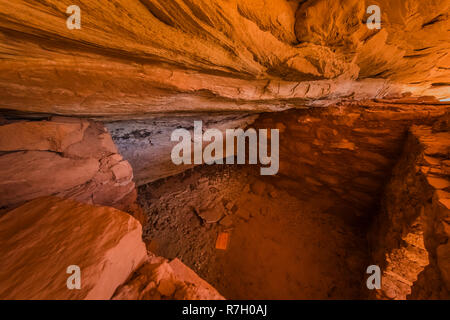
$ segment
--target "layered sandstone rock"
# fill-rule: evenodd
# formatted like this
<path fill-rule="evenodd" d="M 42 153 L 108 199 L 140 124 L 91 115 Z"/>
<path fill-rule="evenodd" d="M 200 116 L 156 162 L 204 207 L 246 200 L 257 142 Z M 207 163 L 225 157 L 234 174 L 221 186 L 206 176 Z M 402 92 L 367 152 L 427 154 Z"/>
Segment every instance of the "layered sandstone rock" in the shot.
<path fill-rule="evenodd" d="M 0 254 L 2 258 L 0 262 L 0 299 L 109 299 L 119 285 L 123 283 L 135 269 L 139 267 L 147 258 L 146 248 L 142 240 L 142 228 L 139 222 L 128 214 L 112 208 L 82 204 L 72 200 L 64 200 L 54 197 L 46 197 L 36 199 L 8 213 L 0 218 Z M 66 269 L 72 265 L 78 266 L 81 271 L 81 289 L 69 290 L 67 285 L 69 276 Z"/>
<path fill-rule="evenodd" d="M 55 195 L 65 198 L 70 198 L 87 203 L 112 206 L 125 210 L 131 210 L 136 196 L 132 170 L 127 161 L 123 160 L 106 129 L 100 124 L 92 121 L 69 118 L 54 117 L 49 121 L 25 121 L 13 122 L 0 126 L 0 208 L 11 208 L 40 196 Z"/>
<path fill-rule="evenodd" d="M 185 265 L 179 259 L 175 259 L 170 262 L 163 258 L 154 256 L 150 258 L 148 262 L 139 269 L 135 273 L 127 283 L 118 288 L 112 299 L 115 300 L 158 300 L 162 299 L 167 300 L 224 300 L 224 297 L 219 294 L 216 289 L 203 280 L 193 271 Z"/>
<path fill-rule="evenodd" d="M 62 153 L 68 147 L 83 140 L 84 133 L 89 125 L 88 121 L 83 121 L 75 119 L 69 119 L 60 118 L 55 121 L 46 122 L 42 121 L 35 122 L 27 121 L 12 123 L 0 126 L 0 150 L 4 152 L 9 151 L 25 150 L 44 151 L 52 151 L 56 153 Z"/>
<path fill-rule="evenodd" d="M 371 1 L 344 0 L 290 1 L 286 0 L 268 1 L 236 0 L 223 2 L 204 0 L 144 0 L 131 3 L 124 0 L 83 1 L 79 3 L 82 13 L 81 30 L 69 30 L 66 26 L 66 9 L 72 2 L 55 0 L 37 3 L 29 0 L 11 1 L 1 0 L 0 7 L 3 14 L 0 18 L 1 58 L 0 87 L 2 91 L 1 108 L 26 111 L 105 116 L 126 116 L 146 113 L 203 110 L 278 110 L 296 105 L 299 99 L 306 102 L 316 99 L 334 99 L 343 97 L 366 98 L 381 97 L 403 91 L 432 94 L 440 98 L 449 97 L 449 1 L 391 1 L 383 0 Z M 365 9 L 372 4 L 380 5 L 382 15 L 382 30 L 369 30 L 365 24 L 368 16 Z"/>
<path fill-rule="evenodd" d="M 180 174 L 139 187 L 139 202 L 149 219 L 144 227 L 144 239 L 152 252 L 170 259 L 178 258 L 214 287 L 228 300 L 247 299 L 357 299 L 363 297 L 366 291 L 364 275 L 367 264 L 367 249 L 365 239 L 365 229 L 351 224 L 334 210 L 342 200 L 328 196 L 325 188 L 307 197 L 301 197 L 302 189 L 297 185 L 288 192 L 279 188 L 268 176 L 260 176 L 258 167 L 238 165 L 199 166 Z"/>
<path fill-rule="evenodd" d="M 449 170 L 450 148 L 450 129 L 447 116 L 433 126 L 412 126 L 401 160 L 394 169 L 392 178 L 387 186 L 383 197 L 381 213 L 377 216 L 370 235 L 373 253 L 372 258 L 374 263 L 381 265 L 383 272 L 382 289 L 376 292 L 375 297 L 383 299 L 450 299 L 450 248 L 448 242 L 450 234 L 450 174 Z"/>
<path fill-rule="evenodd" d="M 138 186 L 163 178 L 180 173 L 193 167 L 195 165 L 175 165 L 171 158 L 171 153 L 174 146 L 180 142 L 177 141 L 171 142 L 171 134 L 177 129 L 183 128 L 189 131 L 192 137 L 194 136 L 193 129 L 194 125 L 194 121 L 202 121 L 202 127 L 203 131 L 213 128 L 221 131 L 224 136 L 226 129 L 245 128 L 253 123 L 258 116 L 245 114 L 232 114 L 224 115 L 220 114 L 212 115 L 201 114 L 189 115 L 181 115 L 169 117 L 151 117 L 145 119 L 109 122 L 105 124 L 111 134 L 114 141 L 118 148 L 121 155 L 130 163 L 133 168 L 134 180 Z M 223 150 L 224 158 L 228 156 L 225 150 Z"/>
<path fill-rule="evenodd" d="M 55 197 L 42 197 L 29 202 L 24 205 L 9 212 L 0 219 L 0 254 L 2 258 L 0 262 L 0 299 L 31 299 L 36 300 L 47 299 L 70 300 L 91 299 L 99 300 L 110 299 L 224 299 L 217 291 L 177 259 L 169 262 L 152 254 L 148 258 L 146 248 L 142 238 L 142 228 L 140 223 L 128 214 L 112 208 L 82 204 L 72 200 L 65 200 Z M 68 270 L 68 266 L 78 266 L 80 271 L 80 288 L 68 289 L 74 281 L 71 277 L 73 270 Z"/>
<path fill-rule="evenodd" d="M 385 287 L 378 298 L 447 298 L 449 289 L 448 210 L 448 118 L 449 106 L 437 101 L 450 96 L 450 0 L 335 0 L 236 0 L 222 1 L 200 0 L 81 0 L 81 30 L 71 30 L 65 25 L 71 0 L 0 0 L 0 108 L 5 118 L 0 118 L 0 207 L 3 250 L 0 296 L 18 298 L 111 298 L 142 299 L 223 298 L 176 259 L 171 262 L 153 257 L 131 276 L 143 255 L 137 221 L 111 208 L 94 207 L 86 204 L 111 206 L 134 214 L 141 222 L 146 220 L 136 202 L 135 182 L 143 184 L 180 173 L 192 166 L 175 166 L 170 159 L 170 133 L 177 128 L 192 129 L 192 120 L 205 120 L 205 127 L 222 130 L 253 125 L 257 113 L 265 112 L 254 123 L 255 127 L 280 129 L 280 174 L 243 187 L 246 193 L 275 199 L 280 188 L 306 203 L 323 208 L 320 213 L 329 214 L 347 226 L 336 233 L 349 233 L 346 227 L 366 228 L 371 218 L 379 213 L 379 199 L 383 194 L 382 211 L 371 235 L 374 262 L 383 266 Z M 182 200 L 190 196 L 194 182 L 176 194 L 171 189 L 149 206 L 157 213 L 159 202 L 170 202 L 163 211 L 172 218 L 169 208 L 186 210 L 202 223 L 229 228 L 236 218 L 248 222 L 254 213 L 243 204 L 223 203 L 212 186 L 198 188 L 212 193 L 213 202 L 189 209 Z M 61 262 L 86 258 L 88 271 L 87 286 L 81 291 L 66 292 Z M 336 255 L 345 257 L 345 269 L 360 272 L 363 254 L 353 258 L 343 249 L 330 246 Z M 369 4 L 381 7 L 381 29 L 369 29 L 366 24 Z M 323 287 L 326 297 L 342 296 L 339 289 Z M 33 199 L 51 195 L 76 200 L 85 204 L 51 198 Z M 401 158 L 386 189 L 391 170 Z M 403 155 L 401 149 L 413 124 Z M 105 125 L 78 117 L 103 120 Z M 130 276 L 129 282 L 114 290 Z"/>
<path fill-rule="evenodd" d="M 445 39 L 449 38 L 449 19 L 450 1 L 382 0 L 369 1 L 351 0 L 322 0 L 318 1 L 303 1 L 296 13 L 296 21 L 295 30 L 298 42 L 312 44 L 329 48 L 345 61 L 351 61 L 359 67 L 359 78 L 373 77 L 388 78 L 394 81 L 405 83 L 411 90 L 427 88 L 429 94 L 449 94 L 449 43 Z M 365 22 L 369 16 L 366 12 L 370 5 L 378 5 L 381 10 L 381 29 L 368 29 Z"/>

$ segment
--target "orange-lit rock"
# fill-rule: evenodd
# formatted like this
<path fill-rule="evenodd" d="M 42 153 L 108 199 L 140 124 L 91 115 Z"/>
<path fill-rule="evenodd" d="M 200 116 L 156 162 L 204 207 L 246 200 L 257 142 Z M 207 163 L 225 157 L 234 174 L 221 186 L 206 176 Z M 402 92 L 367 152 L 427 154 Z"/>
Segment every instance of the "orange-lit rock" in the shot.
<path fill-rule="evenodd" d="M 443 98 L 449 96 L 449 1 L 387 1 L 325 0 L 301 2 L 282 0 L 270 1 L 236 0 L 223 2 L 200 0 L 144 0 L 132 3 L 126 0 L 110 1 L 81 1 L 82 30 L 69 30 L 66 26 L 66 9 L 72 2 L 55 0 L 44 2 L 1 0 L 0 5 L 1 49 L 0 86 L 2 93 L 1 108 L 38 112 L 50 112 L 74 115 L 122 116 L 156 112 L 167 112 L 193 110 L 278 110 L 296 105 L 299 99 L 309 102 L 314 99 L 365 98 L 381 97 L 407 90 L 417 94 L 430 94 Z M 373 31 L 365 26 L 367 6 L 379 4 L 382 14 L 382 29 Z M 373 77 L 380 82 L 364 81 Z"/>
<path fill-rule="evenodd" d="M 450 0 L 136 0 L 40 0 L 0 0 L 0 298 L 222 299 L 222 295 L 196 275 L 194 271 L 230 298 L 307 298 L 448 299 L 450 290 L 449 215 L 450 198 L 449 119 L 450 75 Z M 204 120 L 204 129 L 277 128 L 280 134 L 280 164 L 277 176 L 255 176 L 254 166 L 217 166 L 175 165 L 171 157 L 171 133 L 180 127 L 192 131 L 193 121 Z M 64 265 L 80 264 L 85 278 L 81 292 L 64 289 Z M 368 293 L 363 279 L 367 264 L 379 264 L 383 273 L 382 290 Z M 68 5 L 81 7 L 81 29 L 69 29 L 66 24 Z M 381 7 L 381 30 L 367 27 L 369 4 Z M 142 223 L 148 248 L 170 260 L 145 254 L 138 222 L 124 212 L 128 212 Z"/>
<path fill-rule="evenodd" d="M 64 158 L 55 153 L 38 151 L 20 151 L 0 156 L 0 176 L 2 180 L 0 183 L 0 197 L 2 206 L 6 206 L 13 205 L 42 196 L 49 195 L 74 188 L 80 185 L 83 185 L 92 179 L 99 169 L 99 164 L 96 159 L 76 160 Z M 14 162 L 14 166 L 10 165 Z"/>
<path fill-rule="evenodd" d="M 117 290 L 112 299 L 117 300 L 158 300 L 162 299 L 167 300 L 223 300 L 224 298 L 209 284 L 198 276 L 195 272 L 185 265 L 179 259 L 175 259 L 169 262 L 161 257 L 151 257 L 148 262 L 135 272 L 129 281 Z"/>
<path fill-rule="evenodd" d="M 278 175 L 287 179 L 275 181 L 281 189 L 285 186 L 299 197 L 306 198 L 316 193 L 328 190 L 331 198 L 340 197 L 341 208 L 336 208 L 336 212 L 342 211 L 344 215 L 349 216 L 361 209 L 368 215 L 376 209 L 385 184 L 390 176 L 390 172 L 400 156 L 405 137 L 410 126 L 414 124 L 424 124 L 431 125 L 450 111 L 450 105 L 436 102 L 432 103 L 420 100 L 411 101 L 399 100 L 383 100 L 341 103 L 324 108 L 312 108 L 305 110 L 291 110 L 279 113 L 265 114 L 255 121 L 255 128 L 274 128 L 279 122 L 285 126 L 284 132 L 280 134 L 280 167 Z M 256 191 L 258 186 L 252 186 Z"/>
<path fill-rule="evenodd" d="M 52 151 L 60 153 L 64 151 L 69 146 L 82 140 L 86 129 L 89 125 L 89 121 L 84 121 L 77 119 L 68 119 L 58 118 L 54 121 L 43 121 L 35 122 L 27 121 L 17 122 L 0 126 L 0 151 L 15 151 L 19 150 L 40 151 Z"/>
<path fill-rule="evenodd" d="M 450 74 L 448 70 L 449 64 L 449 28 L 450 22 L 448 14 L 450 7 L 450 1 L 424 1 L 412 0 L 404 1 L 376 0 L 372 1 L 346 0 L 335 1 L 331 0 L 321 0 L 319 1 L 305 1 L 296 12 L 296 22 L 295 29 L 298 41 L 305 43 L 309 43 L 329 48 L 345 61 L 351 61 L 359 67 L 359 78 L 375 77 L 386 78 L 405 84 L 413 90 L 415 86 L 418 90 L 429 89 L 428 94 L 437 94 L 441 93 L 449 95 L 449 84 Z M 369 15 L 365 12 L 370 5 L 378 5 L 381 10 L 381 29 L 369 30 L 365 24 Z"/>
<path fill-rule="evenodd" d="M 54 197 L 44 197 L 32 201 L 8 213 L 0 218 L 0 257 L 0 299 L 109 299 L 119 285 L 123 283 L 135 269 L 139 267 L 147 257 L 146 248 L 141 239 L 142 231 L 140 223 L 128 214 L 109 207 L 100 207 L 83 204 L 70 200 L 64 200 Z M 65 272 L 70 265 L 78 265 L 81 270 L 81 289 L 69 290 L 66 284 L 69 275 Z"/>
<path fill-rule="evenodd" d="M 14 122 L 0 126 L 0 151 L 5 152 L 0 155 L 0 207 L 13 207 L 38 197 L 50 195 L 56 195 L 66 198 L 71 198 L 87 203 L 113 206 L 125 211 L 129 211 L 135 200 L 135 185 L 132 180 L 133 172 L 127 161 L 122 159 L 108 132 L 101 124 L 92 121 L 69 118 L 54 117 L 51 121 L 30 121 Z"/>
<path fill-rule="evenodd" d="M 450 179 L 449 173 L 446 169 L 446 164 L 450 158 L 450 130 L 447 117 L 437 122 L 433 127 L 427 126 L 412 126 L 409 136 L 401 158 L 393 171 L 393 175 L 383 195 L 381 213 L 377 216 L 370 235 L 371 244 L 374 262 L 383 267 L 382 289 L 377 292 L 375 297 L 385 299 L 450 299 L 450 280 L 449 276 L 450 264 L 450 248 L 447 243 L 450 236 L 449 220 L 450 214 L 449 192 L 448 183 Z"/>

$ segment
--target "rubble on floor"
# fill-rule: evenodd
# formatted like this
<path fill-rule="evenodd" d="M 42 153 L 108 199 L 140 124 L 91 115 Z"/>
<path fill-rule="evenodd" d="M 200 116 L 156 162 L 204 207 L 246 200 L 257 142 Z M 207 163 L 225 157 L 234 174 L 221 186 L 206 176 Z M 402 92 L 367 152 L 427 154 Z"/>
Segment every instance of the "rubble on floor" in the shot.
<path fill-rule="evenodd" d="M 130 215 L 113 208 L 89 205 L 72 200 L 53 197 L 42 197 L 31 201 L 7 213 L 0 218 L 0 283 L 0 299 L 31 299 L 36 300 L 93 299 L 98 300 L 111 299 L 224 299 L 215 289 L 177 259 L 169 262 L 148 252 L 142 239 L 142 225 Z M 69 267 L 79 267 L 79 288 L 69 288 L 71 275 Z"/>

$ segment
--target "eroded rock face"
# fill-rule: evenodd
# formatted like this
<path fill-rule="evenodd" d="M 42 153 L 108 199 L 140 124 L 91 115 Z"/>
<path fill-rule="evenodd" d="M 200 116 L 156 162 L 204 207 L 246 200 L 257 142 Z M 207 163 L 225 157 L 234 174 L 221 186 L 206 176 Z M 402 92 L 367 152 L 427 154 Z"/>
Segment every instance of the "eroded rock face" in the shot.
<path fill-rule="evenodd" d="M 323 0 L 319 1 L 303 1 L 296 13 L 295 33 L 299 42 L 323 46 L 330 49 L 345 61 L 351 61 L 357 65 L 359 69 L 358 78 L 375 77 L 387 78 L 407 84 L 412 87 L 417 86 L 430 88 L 429 94 L 438 93 L 440 88 L 448 95 L 449 75 L 448 68 L 450 56 L 448 54 L 449 44 L 445 39 L 449 39 L 449 17 L 450 1 L 380 0 L 371 1 L 349 0 Z M 369 30 L 365 24 L 369 15 L 365 12 L 370 5 L 378 5 L 381 10 L 381 29 Z M 440 87 L 445 84 L 447 88 Z M 442 46 L 442 41 L 447 42 Z"/>
<path fill-rule="evenodd" d="M 371 233 L 371 243 L 374 261 L 383 267 L 382 290 L 377 291 L 376 297 L 383 299 L 450 299 L 450 284 L 448 274 L 450 267 L 449 261 L 450 249 L 447 242 L 450 234 L 449 223 L 449 188 L 450 184 L 448 167 L 450 139 L 448 119 L 436 123 L 433 127 L 427 126 L 413 126 L 411 130 L 401 159 L 394 170 L 392 178 L 386 188 L 383 198 L 381 214 L 377 218 Z"/>
<path fill-rule="evenodd" d="M 139 187 L 139 201 L 148 219 L 144 227 L 144 238 L 150 251 L 170 259 L 178 258 L 214 287 L 227 299 L 358 299 L 366 296 L 364 275 L 367 264 L 367 251 L 364 229 L 349 223 L 334 209 L 342 200 L 337 197 L 330 197 L 325 188 L 307 197 L 301 198 L 300 189 L 297 184 L 289 193 L 275 185 L 269 177 L 260 175 L 259 170 L 253 166 L 197 166 L 186 172 Z M 225 233 L 227 238 L 225 242 L 219 241 Z"/>
<path fill-rule="evenodd" d="M 334 99 L 343 97 L 366 98 L 381 97 L 406 91 L 449 97 L 449 1 L 389 1 L 385 0 L 371 1 L 344 0 L 296 1 L 280 0 L 274 1 L 236 0 L 223 2 L 200 0 L 144 0 L 131 3 L 125 0 L 109 1 L 83 1 L 80 5 L 82 12 L 82 30 L 69 30 L 66 26 L 66 9 L 72 2 L 53 0 L 39 3 L 23 0 L 12 2 L 1 0 L 0 7 L 3 14 L 0 20 L 0 35 L 2 45 L 0 87 L 2 91 L 2 108 L 39 112 L 104 116 L 123 116 L 154 112 L 217 110 L 277 110 L 298 105 L 298 99 L 307 103 L 314 99 Z M 380 5 L 382 14 L 382 30 L 369 30 L 365 24 L 367 7 L 374 4 Z"/>
<path fill-rule="evenodd" d="M 53 117 L 51 121 L 25 121 L 13 122 L 0 126 L 1 137 L 0 142 L 0 207 L 11 208 L 38 197 L 50 195 L 55 195 L 65 198 L 70 198 L 87 203 L 112 206 L 124 210 L 131 210 L 136 197 L 135 185 L 132 180 L 133 176 L 132 168 L 119 154 L 109 134 L 101 124 L 92 121 L 69 118 Z"/>
<path fill-rule="evenodd" d="M 332 214 L 330 229 L 349 234 L 347 227 L 366 227 L 370 217 L 378 212 L 378 200 L 398 159 L 409 128 L 415 124 L 407 144 L 411 155 L 404 154 L 384 195 L 381 219 L 383 224 L 373 236 L 383 244 L 374 249 L 374 259 L 385 267 L 384 279 L 388 286 L 378 297 L 402 299 L 409 295 L 414 298 L 447 297 L 449 288 L 448 211 L 448 150 L 447 119 L 432 127 L 436 120 L 448 112 L 448 107 L 436 100 L 450 97 L 450 18 L 450 0 L 376 0 L 372 1 L 346 0 L 236 0 L 224 1 L 196 0 L 80 1 L 82 30 L 69 30 L 66 26 L 68 0 L 0 0 L 0 108 L 10 115 L 18 112 L 21 117 L 39 117 L 39 121 L 0 121 L 0 214 L 16 208 L 2 217 L 10 242 L 21 236 L 14 212 L 38 220 L 37 210 L 51 210 L 41 218 L 44 223 L 59 225 L 54 215 L 61 209 L 77 212 L 97 211 L 86 205 L 64 202 L 51 205 L 52 199 L 22 204 L 37 197 L 55 195 L 87 203 L 111 206 L 136 214 L 143 214 L 136 204 L 135 182 L 142 184 L 177 174 L 191 167 L 172 165 L 170 133 L 174 128 L 192 126 L 173 114 L 190 112 L 209 113 L 206 127 L 223 129 L 248 126 L 256 119 L 249 112 L 286 112 L 264 114 L 254 123 L 257 128 L 279 128 L 281 136 L 279 175 L 261 183 L 245 184 L 244 190 L 257 198 L 276 198 L 278 189 L 308 204 L 316 203 L 324 214 Z M 188 276 L 194 284 L 177 275 L 178 269 L 191 273 L 176 261 L 151 260 L 116 293 L 115 298 L 222 298 L 219 294 Z M 258 215 L 266 224 L 266 208 L 257 204 L 254 213 L 243 204 L 215 203 L 217 199 L 192 210 L 177 202 L 173 207 L 186 210 L 205 225 L 218 225 L 224 229 L 231 228 L 237 219 L 247 222 Z M 129 264 L 124 270 L 112 271 L 113 285 L 94 280 L 90 291 L 77 298 L 109 297 L 132 268 Z M 381 8 L 382 29 L 369 30 L 366 25 L 368 5 L 377 5 Z M 340 245 L 327 254 L 345 256 L 345 269 L 361 270 L 362 255 L 352 259 Z M 36 228 L 36 250 L 55 250 L 46 246 L 59 238 L 47 238 L 44 231 Z M 118 146 L 119 152 L 104 126 L 91 120 L 50 117 L 55 114 L 103 119 Z M 317 297 L 341 297 L 347 294 L 324 284 Z M 94 271 L 102 264 L 110 272 L 101 251 L 95 251 Z M 37 298 L 41 283 L 36 283 L 26 294 Z M 65 297 L 59 288 L 49 287 L 45 294 Z M 7 269 L 23 257 L 4 251 L 12 257 Z M 175 201 L 189 197 L 189 188 L 176 195 Z M 171 201 L 172 191 L 155 200 Z M 40 258 L 27 251 L 25 255 L 30 262 Z M 12 277 L 6 288 L 16 286 L 18 277 Z M 351 296 L 356 294 L 359 282 L 352 282 Z M 277 214 L 267 216 L 275 221 L 280 208 L 270 207 Z M 413 99 L 422 94 L 434 95 L 430 98 Z M 10 244 L 20 252 L 19 241 Z M 281 282 L 275 279 L 273 287 L 278 289 Z M 10 293 L 20 296 L 19 290 L 11 289 Z M 241 232 L 243 243 L 249 232 Z M 292 239 L 284 238 L 287 248 Z M 96 247 L 96 241 L 85 245 Z M 247 274 L 254 272 L 247 266 Z"/>
<path fill-rule="evenodd" d="M 175 165 L 171 158 L 172 148 L 180 142 L 177 141 L 171 142 L 171 135 L 174 130 L 181 128 L 188 130 L 193 137 L 193 131 L 194 121 L 202 121 L 202 127 L 204 131 L 211 128 L 218 129 L 224 134 L 227 129 L 245 128 L 254 122 L 258 115 L 244 114 L 214 115 L 199 114 L 193 115 L 181 115 L 169 117 L 155 117 L 147 119 L 111 122 L 105 123 L 115 143 L 118 147 L 120 153 L 132 166 L 136 184 L 141 185 L 163 178 L 180 173 L 193 167 L 195 165 Z M 223 151 L 224 157 L 227 156 L 226 150 Z"/>
<path fill-rule="evenodd" d="M 2 258 L 0 262 L 0 299 L 109 299 L 119 285 L 123 283 L 135 269 L 139 267 L 147 258 L 146 248 L 142 240 L 142 228 L 139 222 L 128 214 L 109 207 L 99 207 L 53 197 L 46 197 L 36 199 L 8 213 L 0 218 L 0 254 Z M 81 289 L 68 290 L 67 281 L 70 275 L 65 272 L 70 265 L 79 265 L 81 272 Z"/>
<path fill-rule="evenodd" d="M 56 153 L 61 153 L 68 147 L 73 144 L 80 142 L 83 138 L 86 129 L 90 124 L 86 121 L 82 121 L 77 119 L 63 118 L 59 118 L 55 121 L 42 121 L 36 122 L 26 121 L 13 123 L 0 126 L 0 150 L 4 152 L 22 150 L 47 151 L 52 151 Z"/>

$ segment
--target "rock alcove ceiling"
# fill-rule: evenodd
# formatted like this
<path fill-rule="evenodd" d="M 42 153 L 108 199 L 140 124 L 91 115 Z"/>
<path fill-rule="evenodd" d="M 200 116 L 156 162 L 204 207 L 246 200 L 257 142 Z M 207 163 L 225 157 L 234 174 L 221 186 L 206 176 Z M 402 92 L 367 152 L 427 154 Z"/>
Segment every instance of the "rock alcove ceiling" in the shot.
<path fill-rule="evenodd" d="M 73 0 L 0 1 L 0 298 L 37 299 L 444 299 L 450 298 L 450 212 L 450 138 L 449 115 L 450 79 L 450 1 L 388 0 L 271 0 L 168 0 L 110 1 Z M 275 176 L 261 176 L 258 165 L 174 165 L 171 160 L 171 132 L 182 127 L 192 131 L 194 120 L 202 120 L 205 129 L 279 129 L 279 170 Z M 65 287 L 67 261 L 77 261 L 88 285 L 72 292 Z M 377 264 L 382 270 L 382 289 L 368 291 L 366 267 Z M 81 8 L 81 30 L 66 27 L 67 7 L 74 4 Z M 367 29 L 368 5 L 381 7 L 381 29 Z M 218 239 L 228 239 L 224 249 Z M 27 283 L 24 274 L 34 274 Z"/>

